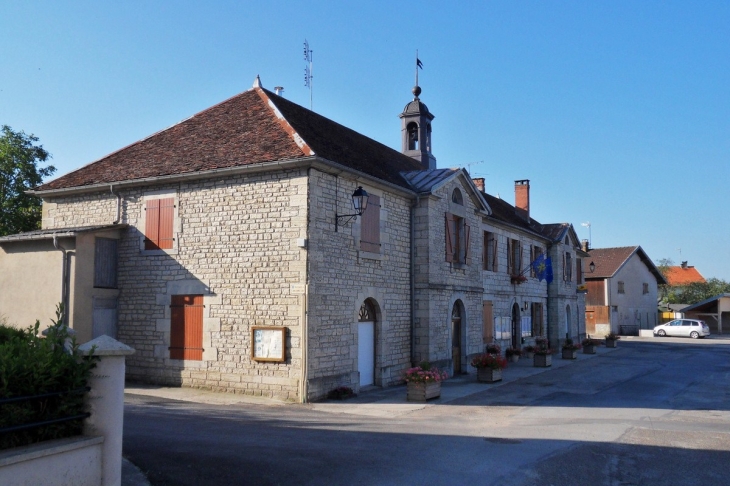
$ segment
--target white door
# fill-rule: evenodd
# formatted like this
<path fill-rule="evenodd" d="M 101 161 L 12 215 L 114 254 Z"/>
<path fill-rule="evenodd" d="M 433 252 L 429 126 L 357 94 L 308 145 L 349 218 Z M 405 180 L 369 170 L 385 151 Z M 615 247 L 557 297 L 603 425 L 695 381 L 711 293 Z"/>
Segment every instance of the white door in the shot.
<path fill-rule="evenodd" d="M 374 322 L 358 322 L 358 369 L 360 376 L 360 386 L 374 385 L 375 350 L 374 333 Z"/>

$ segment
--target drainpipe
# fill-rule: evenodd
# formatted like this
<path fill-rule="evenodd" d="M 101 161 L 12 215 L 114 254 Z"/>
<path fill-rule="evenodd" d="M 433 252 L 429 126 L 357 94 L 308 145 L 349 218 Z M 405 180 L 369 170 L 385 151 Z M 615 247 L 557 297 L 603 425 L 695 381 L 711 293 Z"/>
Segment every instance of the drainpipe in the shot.
<path fill-rule="evenodd" d="M 420 203 L 420 195 L 417 194 L 415 203 L 411 206 L 410 217 L 410 312 L 411 316 L 410 325 L 410 331 L 411 335 L 410 344 L 410 358 L 412 367 L 416 365 L 415 360 L 415 212 Z"/>
<path fill-rule="evenodd" d="M 110 185 L 110 190 L 111 194 L 116 196 L 117 198 L 117 202 L 116 219 L 111 223 L 115 225 L 119 223 L 121 218 L 121 198 L 122 200 L 121 194 L 117 193 L 114 193 L 113 189 L 113 185 Z"/>
<path fill-rule="evenodd" d="M 56 233 L 53 236 L 53 244 L 56 249 L 62 252 L 62 279 L 61 302 L 63 309 L 62 323 L 68 327 L 68 317 L 69 309 L 68 296 L 69 284 L 68 279 L 69 275 L 68 268 L 68 259 L 67 250 L 59 244 Z"/>
<path fill-rule="evenodd" d="M 308 400 L 308 348 L 309 344 L 308 339 L 308 314 L 309 282 L 310 270 L 309 245 L 311 244 L 310 237 L 311 211 L 310 204 L 310 193 L 309 186 L 311 183 L 311 166 L 307 170 L 307 204 L 306 239 L 307 245 L 306 252 L 305 275 L 305 287 L 303 299 L 302 320 L 302 337 L 301 342 L 302 360 L 301 358 L 302 374 L 301 393 L 300 402 L 305 404 Z"/>

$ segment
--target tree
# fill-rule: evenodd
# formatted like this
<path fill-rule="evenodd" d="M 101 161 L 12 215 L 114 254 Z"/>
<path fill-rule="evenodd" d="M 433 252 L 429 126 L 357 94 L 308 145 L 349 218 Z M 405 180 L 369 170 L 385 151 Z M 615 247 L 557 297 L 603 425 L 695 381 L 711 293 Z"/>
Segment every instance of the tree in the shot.
<path fill-rule="evenodd" d="M 34 145 L 39 139 L 33 135 L 27 135 L 23 132 L 14 132 L 8 125 L 3 125 L 0 134 L 0 236 L 39 229 L 41 220 L 41 200 L 36 197 L 28 195 L 26 191 L 41 184 L 44 178 L 53 174 L 56 170 L 54 166 L 39 167 L 51 156 L 41 145 Z"/>
<path fill-rule="evenodd" d="M 672 286 L 667 294 L 667 302 L 671 304 L 686 304 L 691 305 L 723 293 L 730 293 L 730 283 L 720 279 L 715 278 L 711 278 L 705 282 L 694 282 L 684 285 Z"/>

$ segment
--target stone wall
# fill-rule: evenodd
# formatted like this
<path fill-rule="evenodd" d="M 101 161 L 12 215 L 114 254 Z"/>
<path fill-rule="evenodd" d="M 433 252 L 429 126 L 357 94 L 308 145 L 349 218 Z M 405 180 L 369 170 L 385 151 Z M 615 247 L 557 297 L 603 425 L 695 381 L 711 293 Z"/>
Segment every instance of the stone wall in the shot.
<path fill-rule="evenodd" d="M 308 399 L 318 399 L 337 386 L 348 386 L 357 391 L 360 386 L 360 375 L 358 371 L 358 315 L 361 305 L 369 298 L 376 310 L 375 333 L 375 385 L 388 386 L 402 381 L 402 373 L 410 364 L 410 199 L 389 190 L 346 178 L 310 170 L 310 226 L 308 246 L 310 279 L 308 293 Z M 352 214 L 353 210 L 350 196 L 358 186 L 362 186 L 370 194 L 380 196 L 380 253 L 360 251 L 360 217 L 348 222 L 343 218 L 335 232 L 335 214 Z"/>
<path fill-rule="evenodd" d="M 306 279 L 306 250 L 297 247 L 297 239 L 306 238 L 307 210 L 307 178 L 304 169 L 184 182 L 120 190 L 123 199 L 122 222 L 130 225 L 120 243 L 118 284 L 121 290 L 118 305 L 118 339 L 138 351 L 127 362 L 127 378 L 160 384 L 189 386 L 299 401 L 301 382 L 303 295 L 299 290 Z M 204 343 L 203 361 L 169 359 L 170 294 L 203 293 L 205 302 Z M 111 223 L 116 217 L 117 198 L 107 191 L 93 194 L 53 198 L 44 202 L 44 228 L 65 227 Z M 161 193 L 174 195 L 176 204 L 175 251 L 145 251 L 140 249 L 145 199 Z M 262 363 L 251 360 L 251 329 L 253 325 L 286 326 L 286 363 Z"/>

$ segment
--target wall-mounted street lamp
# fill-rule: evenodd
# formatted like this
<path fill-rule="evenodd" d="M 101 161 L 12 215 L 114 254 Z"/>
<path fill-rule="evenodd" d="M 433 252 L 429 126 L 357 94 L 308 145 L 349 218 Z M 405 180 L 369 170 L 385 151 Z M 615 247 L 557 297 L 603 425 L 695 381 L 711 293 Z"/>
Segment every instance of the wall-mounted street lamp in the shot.
<path fill-rule="evenodd" d="M 589 269 L 590 273 L 594 273 L 596 265 L 595 264 L 592 260 L 589 265 Z"/>
<path fill-rule="evenodd" d="M 352 202 L 355 213 L 351 214 L 341 215 L 335 214 L 336 221 L 335 222 L 335 230 L 337 233 L 341 218 L 349 218 L 341 224 L 346 224 L 350 221 L 358 216 L 361 216 L 365 210 L 366 210 L 369 196 L 367 192 L 359 185 L 352 195 Z"/>

